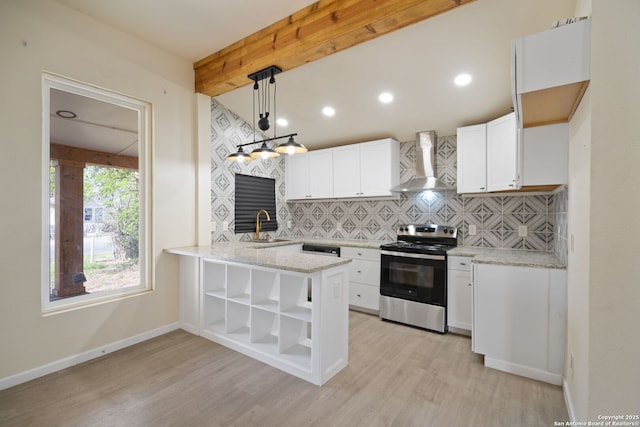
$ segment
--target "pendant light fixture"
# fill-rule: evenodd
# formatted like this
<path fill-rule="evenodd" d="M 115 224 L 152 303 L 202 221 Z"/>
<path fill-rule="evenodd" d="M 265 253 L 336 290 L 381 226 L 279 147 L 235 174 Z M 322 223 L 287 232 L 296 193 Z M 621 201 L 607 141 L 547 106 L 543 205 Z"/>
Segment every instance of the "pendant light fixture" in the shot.
<path fill-rule="evenodd" d="M 273 138 L 269 138 L 258 141 L 255 140 L 256 126 L 256 105 L 258 110 L 258 128 L 263 131 L 268 130 L 271 126 L 270 122 L 272 99 L 273 97 L 273 117 L 276 117 L 276 96 L 277 88 L 275 75 L 283 71 L 278 67 L 273 65 L 262 70 L 248 75 L 248 78 L 254 81 L 253 90 L 253 117 L 254 141 L 248 143 L 236 145 L 238 151 L 227 156 L 228 160 L 243 162 L 255 159 L 265 159 L 277 157 L 281 154 L 296 154 L 303 153 L 307 151 L 306 147 L 294 141 L 293 137 L 297 135 L 296 133 L 285 135 L 280 137 L 276 136 L 276 127 L 274 126 L 274 134 Z M 289 138 L 287 142 L 277 146 L 275 150 L 270 148 L 266 142 L 282 139 Z M 260 147 L 255 149 L 248 154 L 243 151 L 242 147 L 261 143 Z"/>

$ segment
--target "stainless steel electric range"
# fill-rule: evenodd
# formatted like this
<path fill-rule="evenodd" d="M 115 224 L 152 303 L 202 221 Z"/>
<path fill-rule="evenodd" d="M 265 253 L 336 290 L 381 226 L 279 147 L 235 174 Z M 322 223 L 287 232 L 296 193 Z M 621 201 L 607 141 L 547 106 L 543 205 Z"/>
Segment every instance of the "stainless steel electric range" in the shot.
<path fill-rule="evenodd" d="M 446 333 L 447 281 L 447 250 L 457 246 L 457 229 L 446 225 L 428 224 L 399 225 L 397 232 L 397 242 L 381 245 L 380 318 L 403 323 L 442 333 Z"/>

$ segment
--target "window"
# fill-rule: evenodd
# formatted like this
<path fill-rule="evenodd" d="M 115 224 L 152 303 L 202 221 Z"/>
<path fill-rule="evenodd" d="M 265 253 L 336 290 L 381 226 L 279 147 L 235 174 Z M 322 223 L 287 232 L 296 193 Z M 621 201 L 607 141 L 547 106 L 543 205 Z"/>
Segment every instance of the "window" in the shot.
<path fill-rule="evenodd" d="M 43 73 L 43 193 L 42 308 L 45 313 L 82 306 L 147 291 L 152 288 L 150 203 L 151 199 L 150 169 L 150 128 L 151 106 L 143 101 L 50 74 Z"/>

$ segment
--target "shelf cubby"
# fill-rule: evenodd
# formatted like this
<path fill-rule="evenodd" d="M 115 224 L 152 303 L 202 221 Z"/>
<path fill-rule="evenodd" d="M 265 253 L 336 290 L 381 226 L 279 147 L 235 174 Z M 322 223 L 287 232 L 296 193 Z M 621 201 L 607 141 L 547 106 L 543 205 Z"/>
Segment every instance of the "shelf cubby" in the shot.
<path fill-rule="evenodd" d="M 225 297 L 226 273 L 226 269 L 224 264 L 213 263 L 205 261 L 203 263 L 203 276 L 204 290 L 205 294 L 214 296 Z"/>
<path fill-rule="evenodd" d="M 232 301 L 247 305 L 250 305 L 250 294 L 251 272 L 249 268 L 231 265 L 227 265 L 227 281 L 226 285 L 227 291 L 227 298 Z"/>
<path fill-rule="evenodd" d="M 277 314 L 270 311 L 263 310 L 254 306 L 251 310 L 251 324 L 250 339 L 259 349 L 273 354 L 277 354 L 278 350 L 279 320 Z"/>
<path fill-rule="evenodd" d="M 312 344 L 312 340 L 309 327 L 310 323 L 302 320 L 293 318 L 286 316 L 280 316 L 280 328 L 279 351 L 287 360 L 303 367 L 310 367 L 311 362 Z"/>
<path fill-rule="evenodd" d="M 250 336 L 250 308 L 246 305 L 228 300 L 227 305 L 226 332 L 228 335 L 232 335 L 236 339 L 243 342 L 249 342 Z"/>
<path fill-rule="evenodd" d="M 251 276 L 251 304 L 256 307 L 276 313 L 277 313 L 279 306 L 279 286 L 278 273 L 270 271 L 254 270 Z"/>
<path fill-rule="evenodd" d="M 204 301 L 204 329 L 213 332 L 225 332 L 225 300 L 221 298 L 207 295 Z"/>
<path fill-rule="evenodd" d="M 307 322 L 311 321 L 312 313 L 312 304 L 308 299 L 309 279 L 305 277 L 282 274 L 280 276 L 280 310 L 281 314 L 289 316 Z"/>

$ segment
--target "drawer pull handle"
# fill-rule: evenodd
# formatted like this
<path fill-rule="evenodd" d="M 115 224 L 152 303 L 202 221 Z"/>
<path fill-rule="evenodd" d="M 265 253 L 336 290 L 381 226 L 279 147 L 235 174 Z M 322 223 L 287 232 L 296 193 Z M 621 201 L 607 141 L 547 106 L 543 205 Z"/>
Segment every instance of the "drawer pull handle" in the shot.
<path fill-rule="evenodd" d="M 460 263 L 460 265 L 464 266 L 468 265 L 465 263 Z"/>
<path fill-rule="evenodd" d="M 357 297 L 361 297 L 361 294 L 357 294 Z"/>
<path fill-rule="evenodd" d="M 468 286 L 472 286 L 472 283 L 469 283 Z"/>
<path fill-rule="evenodd" d="M 362 271 L 360 270 L 358 270 L 357 273 L 362 273 Z"/>

